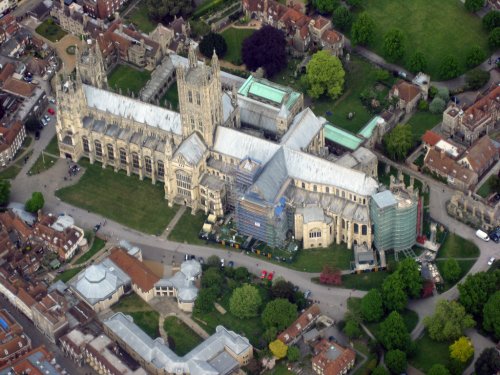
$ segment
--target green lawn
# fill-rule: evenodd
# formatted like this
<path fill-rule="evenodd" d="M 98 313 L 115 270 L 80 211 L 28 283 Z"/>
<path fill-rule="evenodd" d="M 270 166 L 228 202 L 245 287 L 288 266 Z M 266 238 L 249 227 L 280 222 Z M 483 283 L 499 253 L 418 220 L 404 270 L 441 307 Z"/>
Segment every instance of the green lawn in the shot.
<path fill-rule="evenodd" d="M 410 334 L 416 326 L 418 322 L 418 314 L 412 310 L 406 309 L 400 313 L 405 323 L 407 329 Z M 379 334 L 380 325 L 381 321 L 376 323 L 365 323 L 365 324 L 370 331 L 374 336 L 378 336 Z M 383 321 L 385 318 L 381 320 Z"/>
<path fill-rule="evenodd" d="M 494 176 L 492 175 L 485 181 L 477 191 L 477 194 L 484 198 L 486 198 L 493 192 L 491 188 L 490 183 L 492 179 Z"/>
<path fill-rule="evenodd" d="M 332 244 L 326 249 L 306 249 L 300 250 L 293 263 L 289 264 L 289 267 L 297 270 L 311 272 L 321 272 L 324 265 L 330 265 L 346 271 L 350 266 L 350 262 L 354 260 L 353 254 L 353 250 L 347 249 L 345 245 L 341 244 L 341 245 Z"/>
<path fill-rule="evenodd" d="M 137 97 L 140 91 L 151 77 L 151 73 L 145 70 L 139 70 L 127 65 L 118 65 L 108 74 L 108 80 L 110 87 L 116 90 L 121 89 L 124 95 L 128 95 L 129 92 L 133 93 Z"/>
<path fill-rule="evenodd" d="M 363 290 L 367 291 L 373 288 L 380 288 L 384 280 L 389 274 L 383 270 L 378 272 L 370 272 L 358 274 L 350 274 L 342 276 L 342 287 L 350 289 L 354 289 Z"/>
<path fill-rule="evenodd" d="M 138 27 L 141 31 L 145 33 L 149 33 L 155 29 L 157 22 L 153 20 L 149 17 L 149 13 L 147 5 L 145 0 L 140 1 L 134 8 L 125 18 L 128 22 L 132 23 Z"/>
<path fill-rule="evenodd" d="M 43 150 L 42 152 L 31 168 L 28 172 L 30 175 L 34 175 L 39 174 L 49 169 L 56 163 L 59 158 L 45 153 Z"/>
<path fill-rule="evenodd" d="M 192 215 L 190 209 L 187 209 L 181 217 L 179 221 L 169 235 L 168 239 L 173 241 L 180 242 L 185 242 L 198 245 L 205 244 L 206 240 L 201 240 L 198 238 L 198 234 L 202 228 L 204 222 L 207 217 L 203 212 L 199 212 L 195 215 Z"/>
<path fill-rule="evenodd" d="M 62 39 L 67 33 L 59 26 L 55 22 L 52 18 L 48 18 L 42 23 L 37 27 L 35 31 L 40 35 L 53 42 L 56 42 Z"/>
<path fill-rule="evenodd" d="M 245 39 L 254 33 L 255 29 L 243 29 L 229 28 L 221 33 L 225 40 L 227 45 L 227 51 L 224 60 L 236 65 L 242 65 L 241 50 L 242 44 Z"/>
<path fill-rule="evenodd" d="M 432 80 L 440 80 L 439 70 L 441 61 L 448 55 L 454 56 L 458 61 L 461 71 L 465 72 L 465 55 L 471 46 L 478 46 L 487 51 L 487 35 L 481 27 L 481 19 L 465 10 L 463 4 L 457 0 L 443 0 L 431 3 L 427 0 L 402 1 L 386 0 L 365 0 L 362 7 L 371 16 L 376 26 L 374 32 L 374 43 L 368 47 L 383 56 L 383 41 L 385 33 L 394 28 L 400 28 L 406 35 L 406 48 L 407 52 L 403 60 L 403 64 L 407 64 L 409 58 L 415 50 L 425 54 L 428 61 L 428 68 L 425 73 L 431 74 Z"/>
<path fill-rule="evenodd" d="M 476 245 L 470 241 L 463 238 L 453 233 L 448 233 L 444 243 L 440 248 L 438 252 L 438 258 L 448 258 L 452 257 L 457 258 L 477 258 L 480 252 Z"/>
<path fill-rule="evenodd" d="M 410 118 L 409 123 L 411 125 L 413 132 L 414 141 L 420 143 L 422 135 L 428 130 L 432 129 L 435 126 L 442 121 L 442 115 L 438 114 L 433 114 L 427 111 L 418 111 Z"/>
<path fill-rule="evenodd" d="M 143 300 L 135 293 L 131 293 L 121 298 L 117 303 L 112 306 L 112 309 L 116 312 L 120 312 L 127 313 L 131 312 L 152 311 L 152 307 Z"/>
<path fill-rule="evenodd" d="M 60 153 L 58 145 L 57 135 L 55 135 L 48 144 L 45 149 L 45 152 L 53 155 L 59 157 Z"/>
<path fill-rule="evenodd" d="M 448 363 L 450 342 L 438 342 L 434 341 L 425 333 L 422 337 L 415 342 L 416 346 L 416 350 L 409 360 L 410 364 L 425 373 L 428 373 L 429 369 L 435 364 L 442 364 L 447 367 Z"/>
<path fill-rule="evenodd" d="M 75 264 L 80 264 L 84 263 L 90 259 L 104 247 L 106 243 L 107 242 L 98 237 L 95 237 L 92 244 L 91 248 L 85 253 L 76 260 Z"/>
<path fill-rule="evenodd" d="M 75 267 L 77 268 L 70 269 L 63 272 L 59 274 L 55 277 L 53 281 L 54 283 L 60 280 L 66 283 L 79 273 L 83 268 L 84 267 Z"/>
<path fill-rule="evenodd" d="M 167 107 L 168 102 L 171 106 L 172 110 L 177 111 L 178 111 L 179 105 L 178 91 L 177 86 L 177 82 L 174 82 L 168 89 L 160 100 L 160 104 L 165 107 Z"/>
<path fill-rule="evenodd" d="M 175 214 L 177 207 L 169 208 L 165 199 L 163 183 L 158 182 L 153 186 L 150 180 L 140 181 L 137 175 L 127 176 L 124 171 L 114 172 L 111 167 L 105 169 L 98 163 L 91 165 L 86 158 L 79 162 L 86 169 L 79 182 L 74 185 L 56 191 L 56 196 L 71 204 L 88 210 L 97 213 L 127 226 L 149 234 L 160 234 L 165 228 Z"/>
<path fill-rule="evenodd" d="M 170 347 L 176 354 L 180 356 L 184 356 L 201 343 L 204 340 L 199 336 L 190 328 L 183 322 L 175 316 L 171 316 L 166 318 L 164 322 L 164 328 L 169 338 L 169 343 Z"/>
<path fill-rule="evenodd" d="M 443 275 L 443 271 L 444 265 L 446 260 L 442 259 L 437 259 L 436 264 L 441 275 L 443 276 L 444 282 L 443 286 L 438 289 L 440 292 L 444 292 L 448 290 L 452 287 L 466 275 L 470 269 L 475 263 L 477 261 L 476 259 L 470 260 L 457 260 L 461 270 L 460 276 L 458 280 L 454 282 L 447 280 Z"/>
<path fill-rule="evenodd" d="M 287 365 L 283 363 L 279 363 L 273 369 L 268 371 L 263 374 L 268 375 L 292 375 L 295 374 L 287 369 Z"/>
<path fill-rule="evenodd" d="M 160 336 L 159 327 L 159 313 L 155 311 L 142 311 L 140 312 L 129 312 L 126 314 L 132 316 L 134 323 L 138 326 L 147 334 L 153 339 L 155 339 Z"/>
<path fill-rule="evenodd" d="M 14 179 L 18 174 L 21 170 L 21 167 L 16 164 L 13 164 L 8 167 L 0 172 L 0 179 Z"/>

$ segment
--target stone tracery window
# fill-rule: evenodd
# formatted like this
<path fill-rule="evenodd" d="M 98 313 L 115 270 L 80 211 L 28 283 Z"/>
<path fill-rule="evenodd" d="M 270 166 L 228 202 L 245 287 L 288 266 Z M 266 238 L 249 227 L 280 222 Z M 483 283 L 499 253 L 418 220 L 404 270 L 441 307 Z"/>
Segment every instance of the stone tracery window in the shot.
<path fill-rule="evenodd" d="M 110 161 L 114 161 L 114 150 L 113 145 L 109 144 L 107 144 L 107 152 L 108 158 Z"/>

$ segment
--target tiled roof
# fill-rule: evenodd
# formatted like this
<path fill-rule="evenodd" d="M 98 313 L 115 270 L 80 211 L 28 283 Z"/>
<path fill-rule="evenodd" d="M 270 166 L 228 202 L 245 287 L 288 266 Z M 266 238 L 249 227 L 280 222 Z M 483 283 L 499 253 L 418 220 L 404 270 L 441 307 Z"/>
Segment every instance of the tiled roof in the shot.
<path fill-rule="evenodd" d="M 349 348 L 344 348 L 334 342 L 328 342 L 325 338 L 315 345 L 315 352 L 318 353 L 312 360 L 312 364 L 322 369 L 322 374 L 327 375 L 337 375 L 344 374 L 349 367 L 349 364 L 355 360 L 355 352 Z"/>
<path fill-rule="evenodd" d="M 466 153 L 466 157 L 473 171 L 479 174 L 486 169 L 488 165 L 490 165 L 492 159 L 498 159 L 498 151 L 490 138 L 486 135 L 477 141 L 468 149 Z"/>
<path fill-rule="evenodd" d="M 30 97 L 35 89 L 36 85 L 21 81 L 12 77 L 10 77 L 5 80 L 3 87 L 3 90 L 18 96 L 26 97 Z"/>
<path fill-rule="evenodd" d="M 285 330 L 278 336 L 278 339 L 287 344 L 293 341 L 296 337 L 300 336 L 303 332 L 320 314 L 320 310 L 318 305 L 315 304 L 310 307 L 303 313 Z"/>
<path fill-rule="evenodd" d="M 7 63 L 0 72 L 0 85 L 4 83 L 8 78 L 12 76 L 12 75 L 15 71 L 15 67 L 14 64 L 11 63 Z"/>
<path fill-rule="evenodd" d="M 475 172 L 468 169 L 462 166 L 446 155 L 443 151 L 441 152 L 433 148 L 428 151 L 428 152 L 424 160 L 424 165 L 428 166 L 429 168 L 434 169 L 439 171 L 443 174 L 452 177 L 461 181 L 467 185 L 470 185 L 475 179 L 477 182 L 477 175 Z"/>
<path fill-rule="evenodd" d="M 129 254 L 125 250 L 118 248 L 113 249 L 109 258 L 124 272 L 131 278 L 132 282 L 138 286 L 142 291 L 147 292 L 154 288 L 155 283 L 161 279 L 153 273 L 145 264 Z"/>
<path fill-rule="evenodd" d="M 443 139 L 440 135 L 428 129 L 422 137 L 422 142 L 431 146 L 432 147 L 436 145 L 439 141 Z"/>
<path fill-rule="evenodd" d="M 19 121 L 14 122 L 10 127 L 4 127 L 0 126 L 0 134 L 2 134 L 2 138 L 0 140 L 0 152 L 1 152 L 10 147 L 11 147 L 16 138 L 22 129 L 24 125 Z"/>
<path fill-rule="evenodd" d="M 490 116 L 491 116 L 493 109 L 499 106 L 500 100 L 500 86 L 495 85 L 493 89 L 485 96 L 475 102 L 475 103 L 465 110 L 463 118 L 463 124 L 470 129 L 473 129 L 482 122 L 482 120 Z"/>
<path fill-rule="evenodd" d="M 342 38 L 341 35 L 333 30 L 326 30 L 323 34 L 321 38 L 324 41 L 330 44 L 332 44 L 340 42 Z"/>
<path fill-rule="evenodd" d="M 415 85 L 402 80 L 400 80 L 392 87 L 391 91 L 391 95 L 396 96 L 401 99 L 407 103 L 411 102 L 418 94 L 419 96 L 420 91 L 419 87 Z M 397 89 L 397 94 L 396 92 Z"/>

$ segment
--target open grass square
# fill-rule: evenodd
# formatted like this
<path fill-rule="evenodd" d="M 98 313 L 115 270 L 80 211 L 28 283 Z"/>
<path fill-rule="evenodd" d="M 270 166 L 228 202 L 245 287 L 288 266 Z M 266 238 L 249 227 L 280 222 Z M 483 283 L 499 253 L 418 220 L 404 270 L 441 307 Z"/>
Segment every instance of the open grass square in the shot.
<path fill-rule="evenodd" d="M 169 343 L 170 347 L 176 354 L 180 356 L 184 356 L 201 343 L 204 340 L 199 336 L 189 327 L 183 322 L 175 316 L 169 316 L 164 321 L 164 328 L 169 338 Z"/>
<path fill-rule="evenodd" d="M 224 60 L 236 65 L 241 65 L 242 63 L 241 50 L 243 41 L 248 37 L 254 33 L 255 29 L 243 29 L 229 28 L 224 31 L 221 34 L 225 40 L 227 45 L 227 51 Z"/>
<path fill-rule="evenodd" d="M 202 228 L 204 222 L 207 217 L 203 212 L 199 212 L 194 215 L 191 214 L 191 210 L 187 209 L 181 217 L 176 225 L 169 235 L 168 239 L 172 241 L 181 242 L 181 243 L 186 242 L 192 244 L 199 244 L 197 245 L 205 244 L 205 240 L 201 240 L 198 238 L 198 234 Z"/>
<path fill-rule="evenodd" d="M 368 291 L 373 288 L 380 288 L 382 284 L 385 279 L 389 274 L 383 270 L 378 272 L 370 272 L 358 274 L 350 274 L 342 276 L 342 283 L 341 287 L 352 289 L 356 289 L 361 290 Z"/>
<path fill-rule="evenodd" d="M 442 121 L 442 115 L 438 114 L 433 114 L 427 111 L 418 111 L 410 118 L 409 123 L 412 128 L 414 141 L 421 144 L 421 138 L 426 131 L 430 130 L 436 126 L 436 125 Z"/>
<path fill-rule="evenodd" d="M 34 175 L 39 174 L 49 169 L 56 163 L 59 158 L 58 156 L 53 156 L 48 154 L 43 151 L 42 152 L 31 168 L 28 173 L 31 175 Z"/>
<path fill-rule="evenodd" d="M 353 251 L 348 249 L 343 245 L 332 244 L 327 249 L 304 249 L 300 250 L 293 263 L 291 263 L 289 267 L 300 271 L 311 272 L 321 272 L 324 266 L 327 265 L 338 268 L 342 270 L 346 270 L 350 268 L 350 262 L 354 260 Z"/>
<path fill-rule="evenodd" d="M 406 39 L 406 53 L 402 63 L 406 66 L 412 54 L 417 51 L 424 53 L 428 61 L 426 73 L 430 74 L 433 80 L 441 80 L 440 65 L 446 56 L 450 55 L 456 58 L 462 72 L 465 72 L 465 55 L 471 46 L 478 46 L 487 51 L 487 35 L 481 25 L 481 19 L 474 14 L 468 12 L 461 1 L 453 0 L 444 0 L 433 2 L 426 0 L 403 1 L 385 0 L 365 0 L 363 4 L 363 10 L 367 12 L 375 23 L 374 42 L 368 47 L 383 56 L 383 45 L 384 35 L 393 28 L 398 28 L 404 32 Z"/>
<path fill-rule="evenodd" d="M 477 258 L 479 255 L 479 250 L 477 246 L 472 242 L 463 238 L 456 234 L 452 233 L 448 233 L 444 243 L 440 248 L 438 252 L 438 258 Z"/>
<path fill-rule="evenodd" d="M 45 152 L 55 156 L 59 157 L 60 154 L 58 144 L 57 135 L 55 135 L 48 144 L 45 149 Z"/>
<path fill-rule="evenodd" d="M 0 174 L 0 179 L 14 179 L 18 174 L 21 170 L 21 167 L 15 164 L 9 166 L 1 171 Z"/>
<path fill-rule="evenodd" d="M 414 353 L 409 360 L 410 364 L 425 373 L 428 373 L 429 369 L 435 364 L 441 364 L 447 367 L 449 360 L 449 348 L 450 342 L 439 342 L 433 341 L 426 332 L 422 337 L 415 342 L 415 346 L 416 348 Z"/>
<path fill-rule="evenodd" d="M 129 91 L 136 96 L 138 95 L 140 91 L 151 77 L 151 73 L 145 70 L 140 70 L 127 65 L 118 65 L 108 74 L 108 82 L 111 88 L 117 90 L 121 89 L 123 94 L 127 95 Z"/>
<path fill-rule="evenodd" d="M 154 30 L 158 23 L 149 17 L 149 11 L 145 0 L 140 1 L 134 8 L 134 9 L 129 12 L 125 19 L 130 22 L 137 26 L 141 31 L 145 33 L 149 33 Z"/>
<path fill-rule="evenodd" d="M 124 171 L 115 172 L 111 167 L 104 169 L 97 163 L 92 166 L 86 158 L 79 162 L 86 169 L 80 180 L 74 185 L 56 191 L 56 196 L 66 202 L 84 209 L 97 213 L 127 226 L 149 234 L 161 234 L 174 215 L 178 207 L 169 208 L 164 197 L 164 188 L 161 182 L 152 185 L 150 180 L 140 181 L 137 175 L 127 176 Z"/>
<path fill-rule="evenodd" d="M 52 42 L 56 42 L 62 39 L 67 33 L 58 25 L 55 22 L 52 18 L 48 18 L 42 23 L 37 27 L 35 31 L 40 35 L 44 37 Z"/>

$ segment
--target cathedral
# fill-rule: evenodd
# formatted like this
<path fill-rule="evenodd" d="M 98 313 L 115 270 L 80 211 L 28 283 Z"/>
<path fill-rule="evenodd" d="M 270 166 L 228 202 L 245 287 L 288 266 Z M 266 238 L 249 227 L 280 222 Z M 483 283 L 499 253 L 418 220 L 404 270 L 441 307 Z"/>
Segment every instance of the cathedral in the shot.
<path fill-rule="evenodd" d="M 373 236 L 369 210 L 371 196 L 380 189 L 376 180 L 377 158 L 368 150 L 364 149 L 365 157 L 353 169 L 327 157 L 323 130 L 327 121 L 304 106 L 302 94 L 264 79 L 251 76 L 238 87 L 223 88 L 218 58 L 215 52 L 208 64 L 198 61 L 195 50 L 191 49 L 185 62 L 176 68 L 179 103 L 179 113 L 110 91 L 107 84 L 106 73 L 99 48 L 89 46 L 77 54 L 76 73 L 70 76 L 56 76 L 56 91 L 58 107 L 57 134 L 60 156 L 76 161 L 83 157 L 113 168 L 164 185 L 165 198 L 170 206 L 176 204 L 189 206 L 194 214 L 199 210 L 221 217 L 232 212 L 240 233 L 265 242 L 271 246 L 283 246 L 288 237 L 303 241 L 304 248 L 326 247 L 332 243 L 346 243 L 349 248 L 357 244 L 371 247 Z"/>

